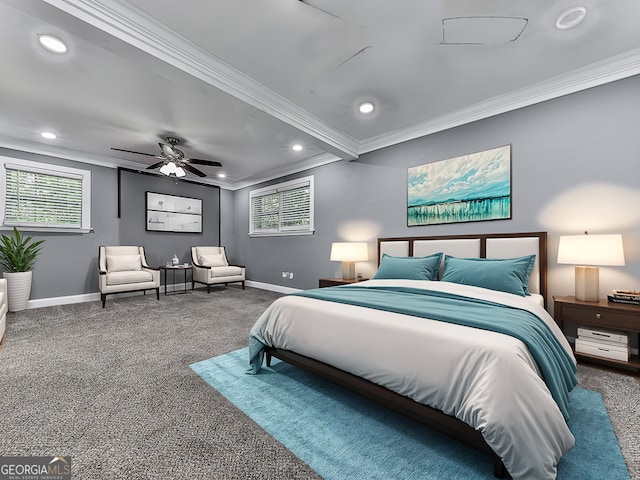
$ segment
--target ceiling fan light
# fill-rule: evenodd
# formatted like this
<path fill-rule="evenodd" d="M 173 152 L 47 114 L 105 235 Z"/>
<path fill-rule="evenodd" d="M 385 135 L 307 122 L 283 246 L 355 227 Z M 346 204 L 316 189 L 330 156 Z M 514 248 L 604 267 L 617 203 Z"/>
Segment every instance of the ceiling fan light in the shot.
<path fill-rule="evenodd" d="M 182 167 L 177 167 L 175 172 L 175 176 L 178 177 L 182 177 L 186 176 L 186 173 Z"/>
<path fill-rule="evenodd" d="M 159 169 L 160 173 L 161 173 L 168 176 L 171 174 L 170 168 L 169 168 L 168 164 L 165 164 Z"/>
<path fill-rule="evenodd" d="M 177 166 L 174 162 L 171 161 L 167 163 L 167 166 L 169 174 L 175 174 L 178 167 Z"/>

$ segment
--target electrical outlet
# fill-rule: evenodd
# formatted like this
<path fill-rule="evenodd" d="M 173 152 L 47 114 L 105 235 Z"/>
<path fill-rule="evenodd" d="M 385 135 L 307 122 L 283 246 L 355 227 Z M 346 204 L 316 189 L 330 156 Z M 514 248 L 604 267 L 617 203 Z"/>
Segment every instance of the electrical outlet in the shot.
<path fill-rule="evenodd" d="M 289 274 L 288 272 L 282 272 L 282 278 L 287 278 Z"/>
<path fill-rule="evenodd" d="M 293 272 L 289 272 L 289 279 L 293 279 L 294 278 L 294 274 Z"/>

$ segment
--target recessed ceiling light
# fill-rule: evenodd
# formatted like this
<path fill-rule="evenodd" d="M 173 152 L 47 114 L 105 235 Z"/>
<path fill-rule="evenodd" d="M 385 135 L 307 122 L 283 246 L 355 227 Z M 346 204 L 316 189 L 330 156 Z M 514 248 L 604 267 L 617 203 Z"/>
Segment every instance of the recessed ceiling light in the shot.
<path fill-rule="evenodd" d="M 225 179 L 227 175 L 225 173 L 221 172 L 217 174 L 217 177 L 223 179 L 224 177 Z"/>
<path fill-rule="evenodd" d="M 56 134 L 46 131 L 44 131 L 40 134 L 42 138 L 53 140 L 57 138 Z"/>
<path fill-rule="evenodd" d="M 373 103 L 369 102 L 362 102 L 364 103 L 360 104 L 359 109 L 360 113 L 365 114 L 369 114 L 373 112 L 375 107 L 374 107 Z"/>
<path fill-rule="evenodd" d="M 47 50 L 51 52 L 59 54 L 66 53 L 68 49 L 67 45 L 59 38 L 55 36 L 47 34 L 43 34 L 38 36 L 38 40 L 41 45 Z"/>
<path fill-rule="evenodd" d="M 298 144 L 294 144 L 291 148 L 293 150 L 297 152 L 302 151 L 303 147 L 302 145 Z"/>
<path fill-rule="evenodd" d="M 555 22 L 555 27 L 561 30 L 565 30 L 573 28 L 580 24 L 585 18 L 587 13 L 587 9 L 582 6 L 576 6 L 568 9 L 562 12 L 557 18 Z"/>

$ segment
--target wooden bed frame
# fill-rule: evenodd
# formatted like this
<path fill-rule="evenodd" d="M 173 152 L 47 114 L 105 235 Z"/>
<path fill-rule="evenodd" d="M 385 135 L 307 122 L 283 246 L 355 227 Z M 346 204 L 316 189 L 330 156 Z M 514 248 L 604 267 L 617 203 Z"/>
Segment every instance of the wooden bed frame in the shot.
<path fill-rule="evenodd" d="M 486 443 L 481 432 L 452 416 L 403 396 L 383 387 L 327 364 L 290 351 L 266 346 L 266 362 L 269 367 L 273 357 L 310 372 L 361 395 L 366 398 L 408 417 L 490 455 L 493 462 L 493 475 L 498 478 L 504 478 L 507 472 L 502 460 Z M 433 236 L 378 238 L 378 262 L 380 262 L 382 246 L 392 241 L 396 245 L 407 245 L 409 256 L 413 256 L 416 242 L 424 242 L 448 240 L 479 240 L 480 246 L 479 258 L 487 258 L 487 239 L 533 238 L 537 240 L 538 250 L 537 255 L 538 281 L 537 292 L 544 296 L 546 306 L 547 255 L 546 232 L 530 232 L 525 233 Z"/>

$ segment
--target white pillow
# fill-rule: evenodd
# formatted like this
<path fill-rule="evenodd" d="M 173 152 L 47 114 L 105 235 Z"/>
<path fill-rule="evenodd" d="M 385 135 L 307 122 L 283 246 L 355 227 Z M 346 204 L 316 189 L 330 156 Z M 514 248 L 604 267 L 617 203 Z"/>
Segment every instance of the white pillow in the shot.
<path fill-rule="evenodd" d="M 107 272 L 132 271 L 141 271 L 142 267 L 140 255 L 106 255 L 107 265 Z"/>
<path fill-rule="evenodd" d="M 201 265 L 206 266 L 213 267 L 226 266 L 228 265 L 224 254 L 218 254 L 204 255 L 200 254 L 199 257 L 199 261 Z"/>

